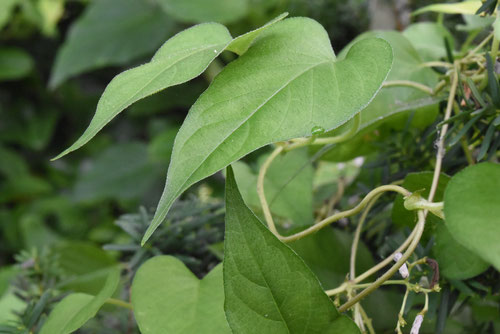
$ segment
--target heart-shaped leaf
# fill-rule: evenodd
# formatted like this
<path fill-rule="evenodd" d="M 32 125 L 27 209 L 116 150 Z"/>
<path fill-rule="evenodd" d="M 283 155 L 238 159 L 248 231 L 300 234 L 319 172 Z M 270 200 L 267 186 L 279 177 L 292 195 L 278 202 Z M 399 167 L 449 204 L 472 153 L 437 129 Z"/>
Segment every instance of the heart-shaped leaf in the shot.
<path fill-rule="evenodd" d="M 86 323 L 90 319 L 95 316 L 98 311 L 106 301 L 109 298 L 113 295 L 118 285 L 120 278 L 120 269 L 116 265 L 109 273 L 108 277 L 101 291 L 95 296 L 83 293 L 77 293 L 71 294 L 66 297 L 59 303 L 56 306 L 47 319 L 39 334 L 67 334 L 75 331 Z"/>
<path fill-rule="evenodd" d="M 136 319 L 142 334 L 176 333 L 181 334 L 201 333 L 212 334 L 231 333 L 224 315 L 223 305 L 224 301 L 221 264 L 216 267 L 200 281 L 180 260 L 171 256 L 157 256 L 144 263 L 137 272 L 132 285 L 132 303 Z"/>
<path fill-rule="evenodd" d="M 377 92 L 389 72 L 392 62 L 392 50 L 387 42 L 378 38 L 364 40 L 352 46 L 344 60 L 336 61 L 327 33 L 316 21 L 305 18 L 293 18 L 276 23 L 262 33 L 253 43 L 252 47 L 241 57 L 227 66 L 215 79 L 207 90 L 192 107 L 176 138 L 165 188 L 154 218 L 143 240 L 145 242 L 163 220 L 175 199 L 192 184 L 214 173 L 256 149 L 270 143 L 311 135 L 313 129 L 316 125 L 330 131 L 346 122 L 366 106 Z"/>
<path fill-rule="evenodd" d="M 245 205 L 237 187 L 231 167 L 227 168 L 226 190 L 226 226 L 224 260 L 224 287 L 226 316 L 233 333 L 336 333 L 360 333 L 357 327 L 348 317 L 340 315 L 329 298 L 324 292 L 317 278 L 294 251 L 275 237 Z"/>
<path fill-rule="evenodd" d="M 446 189 L 444 197 L 444 209 L 446 226 L 454 239 L 492 265 L 498 270 L 500 269 L 500 164 L 482 163 L 470 166 L 453 176 Z"/>

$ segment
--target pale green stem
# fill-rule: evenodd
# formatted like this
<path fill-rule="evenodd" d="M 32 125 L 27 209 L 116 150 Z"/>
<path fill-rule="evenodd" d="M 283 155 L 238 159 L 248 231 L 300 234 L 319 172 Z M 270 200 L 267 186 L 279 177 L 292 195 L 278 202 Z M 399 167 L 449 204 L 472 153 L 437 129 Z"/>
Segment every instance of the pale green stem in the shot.
<path fill-rule="evenodd" d="M 416 227 L 416 233 L 410 245 L 403 255 L 391 268 L 368 287 L 352 298 L 339 308 L 339 312 L 344 312 L 350 308 L 375 290 L 395 274 L 398 270 L 408 259 L 411 256 L 418 244 L 422 235 L 425 225 L 425 213 L 419 210 L 418 213 L 418 221 Z"/>
<path fill-rule="evenodd" d="M 108 298 L 105 302 L 105 303 L 121 307 L 133 310 L 133 308 L 132 304 L 129 303 L 122 300 L 117 299 L 113 298 Z"/>
<path fill-rule="evenodd" d="M 355 207 L 349 210 L 337 213 L 300 232 L 297 233 L 290 236 L 282 236 L 277 234 L 278 238 L 284 242 L 289 242 L 298 240 L 310 234 L 314 233 L 327 226 L 343 218 L 348 217 L 354 215 L 358 213 L 365 207 L 369 204 L 371 200 L 379 194 L 384 192 L 391 191 L 399 193 L 405 196 L 411 195 L 409 191 L 399 186 L 393 185 L 385 185 L 376 188 L 369 192 L 361 202 Z"/>
<path fill-rule="evenodd" d="M 356 255 L 359 241 L 363 225 L 369 212 L 375 203 L 377 199 L 382 195 L 380 194 L 374 198 L 367 206 L 364 210 L 361 216 L 356 229 L 353 241 L 351 248 L 350 267 L 350 274 L 349 279 L 354 281 L 355 277 L 355 271 Z"/>
<path fill-rule="evenodd" d="M 337 136 L 329 137 L 320 137 L 312 136 L 308 138 L 302 138 L 292 139 L 292 144 L 285 147 L 284 151 L 291 151 L 291 150 L 309 145 L 320 145 L 335 144 L 343 142 L 351 138 L 355 135 L 359 128 L 360 124 L 361 117 L 361 113 L 357 113 L 353 118 L 353 122 L 351 126 L 348 131 Z"/>
<path fill-rule="evenodd" d="M 452 68 L 453 66 L 454 65 L 447 62 L 435 61 L 431 61 L 429 62 L 425 62 L 420 64 L 419 67 L 441 67 Z"/>
<path fill-rule="evenodd" d="M 433 95 L 434 95 L 434 92 L 432 88 L 417 82 L 410 81 L 404 80 L 395 80 L 391 81 L 388 81 L 384 82 L 383 87 L 387 87 L 402 86 L 411 87 L 422 91 L 428 94 Z"/>
<path fill-rule="evenodd" d="M 377 272 L 378 271 L 392 262 L 395 255 L 396 254 L 401 252 L 405 250 L 410 244 L 414 238 L 417 232 L 417 227 L 419 226 L 416 226 L 412 232 L 407 238 L 404 243 L 389 256 L 376 265 L 354 279 L 354 283 L 358 283 L 366 279 Z"/>
<path fill-rule="evenodd" d="M 433 178 L 429 194 L 428 201 L 432 203 L 437 188 L 442 165 L 442 160 L 445 154 L 444 139 L 448 129 L 448 123 L 445 123 L 441 129 L 440 135 L 437 146 L 436 163 L 434 171 Z M 453 73 L 452 83 L 450 91 L 445 112 L 444 121 L 446 121 L 450 118 L 453 107 L 453 104 L 458 84 L 458 77 L 456 69 Z"/>
<path fill-rule="evenodd" d="M 274 222 L 265 196 L 264 183 L 266 173 L 274 159 L 282 152 L 284 147 L 280 145 L 276 147 L 276 148 L 266 160 L 261 167 L 259 171 L 257 182 L 257 192 L 264 215 L 266 221 L 268 226 L 269 230 L 276 235 L 279 236 L 279 234 L 277 230 Z"/>
<path fill-rule="evenodd" d="M 361 304 L 358 303 L 357 305 L 359 305 L 359 310 L 364 321 L 364 322 L 366 325 L 370 334 L 375 334 L 375 331 L 372 324 L 372 320 L 370 319 L 365 311 L 361 305 Z"/>

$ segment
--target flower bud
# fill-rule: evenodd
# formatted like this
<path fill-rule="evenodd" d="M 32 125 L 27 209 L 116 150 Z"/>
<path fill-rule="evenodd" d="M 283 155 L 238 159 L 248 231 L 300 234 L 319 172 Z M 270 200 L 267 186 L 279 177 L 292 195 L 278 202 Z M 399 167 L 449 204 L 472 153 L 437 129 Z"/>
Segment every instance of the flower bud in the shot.
<path fill-rule="evenodd" d="M 418 334 L 422 323 L 423 321 L 423 315 L 419 315 L 421 314 L 417 315 L 414 321 L 411 329 L 410 334 Z"/>
<path fill-rule="evenodd" d="M 399 272 L 403 278 L 407 278 L 409 276 L 409 272 L 406 263 L 405 263 L 399 268 Z M 396 253 L 394 256 L 394 260 L 395 262 L 399 261 L 402 257 L 402 253 Z"/>

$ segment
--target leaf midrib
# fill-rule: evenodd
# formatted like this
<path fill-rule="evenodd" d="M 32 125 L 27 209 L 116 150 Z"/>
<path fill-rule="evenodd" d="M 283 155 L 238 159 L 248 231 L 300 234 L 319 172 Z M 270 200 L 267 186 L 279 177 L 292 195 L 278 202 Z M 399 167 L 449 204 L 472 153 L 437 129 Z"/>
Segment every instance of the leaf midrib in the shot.
<path fill-rule="evenodd" d="M 316 64 L 307 68 L 289 80 L 268 98 L 260 105 L 247 117 L 239 124 L 225 137 L 206 156 L 186 179 L 182 185 L 178 189 L 175 194 L 176 195 L 172 198 L 176 198 L 185 186 L 193 175 L 197 172 L 204 163 L 227 139 L 239 129 L 251 118 L 278 94 L 290 84 L 297 79 L 312 69 L 327 63 L 333 62 L 333 60 L 328 60 Z M 162 209 L 161 215 L 164 215 L 167 209 Z M 168 173 L 167 180 L 168 185 L 170 178 L 170 173 Z M 172 199 L 168 202 L 172 203 Z"/>

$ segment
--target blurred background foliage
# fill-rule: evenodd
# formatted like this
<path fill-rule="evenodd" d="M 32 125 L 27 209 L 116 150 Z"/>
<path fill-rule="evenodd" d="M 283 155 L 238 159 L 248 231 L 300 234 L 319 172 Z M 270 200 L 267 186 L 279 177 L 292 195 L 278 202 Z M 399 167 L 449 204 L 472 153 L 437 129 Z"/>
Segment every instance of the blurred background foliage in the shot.
<path fill-rule="evenodd" d="M 177 256 L 200 278 L 221 261 L 223 234 L 223 177 L 219 174 L 192 188 L 174 207 L 147 247 L 141 248 L 139 244 L 163 187 L 175 135 L 189 108 L 223 66 L 235 57 L 224 52 L 203 76 L 140 101 L 102 131 L 87 145 L 61 160 L 49 161 L 82 134 L 94 113 L 98 99 L 112 78 L 124 70 L 148 61 L 156 50 L 171 36 L 196 23 L 215 21 L 226 24 L 234 36 L 258 27 L 283 12 L 317 19 L 327 30 L 337 54 L 356 37 L 370 28 L 404 30 L 412 21 L 436 18 L 433 14 L 410 18 L 410 11 L 433 2 L 422 0 L 189 0 L 0 0 L 0 333 L 37 333 L 51 308 L 69 291 L 96 293 L 111 267 L 120 261 L 127 265 L 117 297 L 128 300 L 130 280 L 140 264 L 154 255 L 169 254 Z M 281 227 L 286 230 L 294 220 L 312 224 L 314 216 L 327 216 L 339 207 L 349 207 L 375 186 L 399 180 L 409 173 L 431 169 L 436 121 L 412 112 L 394 116 L 383 124 L 367 123 L 351 143 L 337 147 L 324 156 L 299 150 L 277 162 L 268 174 L 273 181 L 266 195 Z M 456 316 L 466 317 L 466 327 L 448 321 L 447 333 L 493 333 L 498 329 L 498 301 L 481 298 L 491 295 L 492 285 L 498 290 L 499 274 L 490 269 L 477 281 L 464 281 L 487 269 L 479 263 L 477 270 L 466 277 L 457 277 L 441 296 L 434 296 L 422 333 L 443 332 L 447 316 L 457 301 L 470 303 L 471 308 L 455 310 Z M 344 281 L 353 227 L 347 220 L 336 229 L 326 230 L 292 246 L 315 271 L 326 288 L 332 288 Z M 394 197 L 386 196 L 375 207 L 369 218 L 358 270 L 365 269 L 384 256 L 409 233 L 412 217 L 401 218 L 401 200 L 392 207 Z M 391 290 L 377 292 L 366 301 L 366 308 L 380 332 L 392 333 L 401 293 Z M 129 311 L 109 306 L 78 332 L 85 333 L 138 333 Z M 253 184 L 267 149 L 261 149 L 234 165 L 238 183 L 247 204 L 259 214 L 259 205 Z M 428 49 L 402 59 L 397 74 L 404 79 L 411 75 L 432 85 L 437 81 L 434 73 L 409 69 L 414 57 L 446 57 L 444 48 Z M 461 44 L 469 31 L 483 28 L 485 23 L 470 17 L 455 15 L 446 24 Z M 466 161 L 457 144 L 444 161 L 444 171 L 452 173 Z M 406 30 L 405 35 L 397 33 L 372 33 L 394 40 L 407 38 L 417 45 L 421 33 Z M 418 175 L 405 180 L 418 191 L 428 176 Z M 435 117 L 441 105 L 431 100 L 426 106 Z M 417 295 L 410 295 L 409 307 L 422 302 Z M 421 95 L 404 96 L 409 102 L 420 101 Z M 419 256 L 429 255 L 430 247 L 418 249 Z M 280 166 L 286 165 L 288 174 L 282 172 Z M 418 109 L 416 105 L 405 108 L 411 111 Z M 393 227 L 391 218 L 400 223 Z"/>

